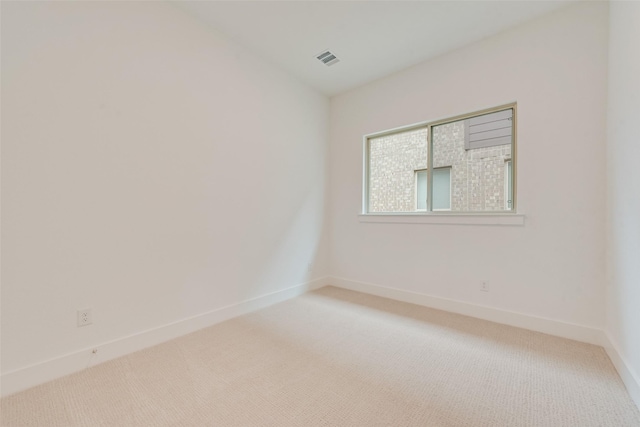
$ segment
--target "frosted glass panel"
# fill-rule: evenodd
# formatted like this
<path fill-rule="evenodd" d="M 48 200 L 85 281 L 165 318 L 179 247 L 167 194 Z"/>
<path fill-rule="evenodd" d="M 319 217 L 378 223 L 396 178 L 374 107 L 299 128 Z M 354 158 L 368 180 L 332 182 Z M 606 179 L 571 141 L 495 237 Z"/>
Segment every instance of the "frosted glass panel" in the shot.
<path fill-rule="evenodd" d="M 434 169 L 432 174 L 433 184 L 433 196 L 432 198 L 433 210 L 451 210 L 451 196 L 450 192 L 451 188 L 451 168 L 443 168 L 441 169 Z"/>
<path fill-rule="evenodd" d="M 416 171 L 416 210 L 427 210 L 427 170 L 422 171 Z"/>

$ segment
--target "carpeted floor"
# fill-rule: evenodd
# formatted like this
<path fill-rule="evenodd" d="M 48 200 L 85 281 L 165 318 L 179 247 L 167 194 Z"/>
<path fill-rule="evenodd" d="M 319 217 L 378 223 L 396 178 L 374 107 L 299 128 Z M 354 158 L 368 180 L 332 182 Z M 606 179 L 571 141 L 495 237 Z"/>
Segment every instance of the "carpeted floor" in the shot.
<path fill-rule="evenodd" d="M 268 308 L 2 399 L 1 426 L 442 426 L 640 426 L 640 416 L 603 349 L 599 347 L 449 313 L 344 290 L 328 287 Z"/>

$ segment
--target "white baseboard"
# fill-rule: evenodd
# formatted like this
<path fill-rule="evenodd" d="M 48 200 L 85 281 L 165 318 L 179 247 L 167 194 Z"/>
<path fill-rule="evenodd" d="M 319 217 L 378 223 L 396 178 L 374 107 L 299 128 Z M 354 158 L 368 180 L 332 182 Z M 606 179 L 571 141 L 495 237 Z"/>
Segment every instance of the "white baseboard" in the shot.
<path fill-rule="evenodd" d="M 338 287 L 351 290 L 446 311 L 482 319 L 535 331 L 597 345 L 603 345 L 604 334 L 602 330 L 589 327 L 531 315 L 445 298 L 367 283 L 342 278 L 330 277 L 329 284 Z"/>
<path fill-rule="evenodd" d="M 5 396 L 84 369 L 181 336 L 232 318 L 255 311 L 300 295 L 306 292 L 329 285 L 447 311 L 589 343 L 603 346 L 612 361 L 634 402 L 640 407 L 640 378 L 630 367 L 622 356 L 616 343 L 609 334 L 594 328 L 449 299 L 335 277 L 322 277 L 306 283 L 250 299 L 205 313 L 78 351 L 3 374 L 0 378 L 0 395 Z M 92 354 L 93 349 L 98 349 L 96 355 Z"/>
<path fill-rule="evenodd" d="M 605 340 L 603 346 L 626 387 L 629 394 L 640 410 L 640 377 L 630 366 L 626 359 L 619 350 L 619 346 L 607 331 L 604 332 Z"/>
<path fill-rule="evenodd" d="M 620 351 L 619 346 L 608 332 L 594 328 L 526 314 L 520 313 L 434 296 L 336 277 L 331 277 L 327 280 L 329 285 L 400 301 L 456 313 L 482 319 L 588 343 L 603 346 L 626 387 L 633 401 L 640 409 L 640 376 L 633 370 Z"/>
<path fill-rule="evenodd" d="M 0 395 L 5 396 L 87 368 L 94 365 L 144 349 L 235 317 L 255 311 L 300 295 L 311 290 L 320 288 L 328 284 L 328 277 L 322 277 L 309 282 L 247 300 L 175 322 L 104 343 L 2 374 L 0 378 Z M 94 349 L 98 350 L 96 354 L 91 353 Z"/>

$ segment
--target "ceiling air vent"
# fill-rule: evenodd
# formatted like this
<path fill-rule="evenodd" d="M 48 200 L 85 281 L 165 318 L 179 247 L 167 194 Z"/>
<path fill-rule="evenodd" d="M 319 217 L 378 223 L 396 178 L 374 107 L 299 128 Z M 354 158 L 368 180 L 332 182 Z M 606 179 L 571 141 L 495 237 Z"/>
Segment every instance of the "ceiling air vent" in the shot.
<path fill-rule="evenodd" d="M 334 54 L 327 50 L 316 56 L 318 60 L 319 60 L 323 63 L 328 66 L 330 66 L 340 61 Z"/>

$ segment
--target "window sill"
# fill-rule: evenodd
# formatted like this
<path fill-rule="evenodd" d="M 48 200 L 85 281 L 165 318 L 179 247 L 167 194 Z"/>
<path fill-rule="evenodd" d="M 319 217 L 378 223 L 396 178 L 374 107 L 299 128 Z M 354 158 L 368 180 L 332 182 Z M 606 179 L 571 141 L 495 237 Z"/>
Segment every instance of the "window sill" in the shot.
<path fill-rule="evenodd" d="M 407 213 L 403 214 L 358 214 L 359 222 L 376 223 L 439 224 L 466 225 L 501 225 L 520 226 L 524 225 L 525 219 L 525 214 L 509 213 L 465 213 L 455 214 L 449 213 L 445 214 L 439 213 L 432 213 L 428 214 L 420 213 Z"/>

